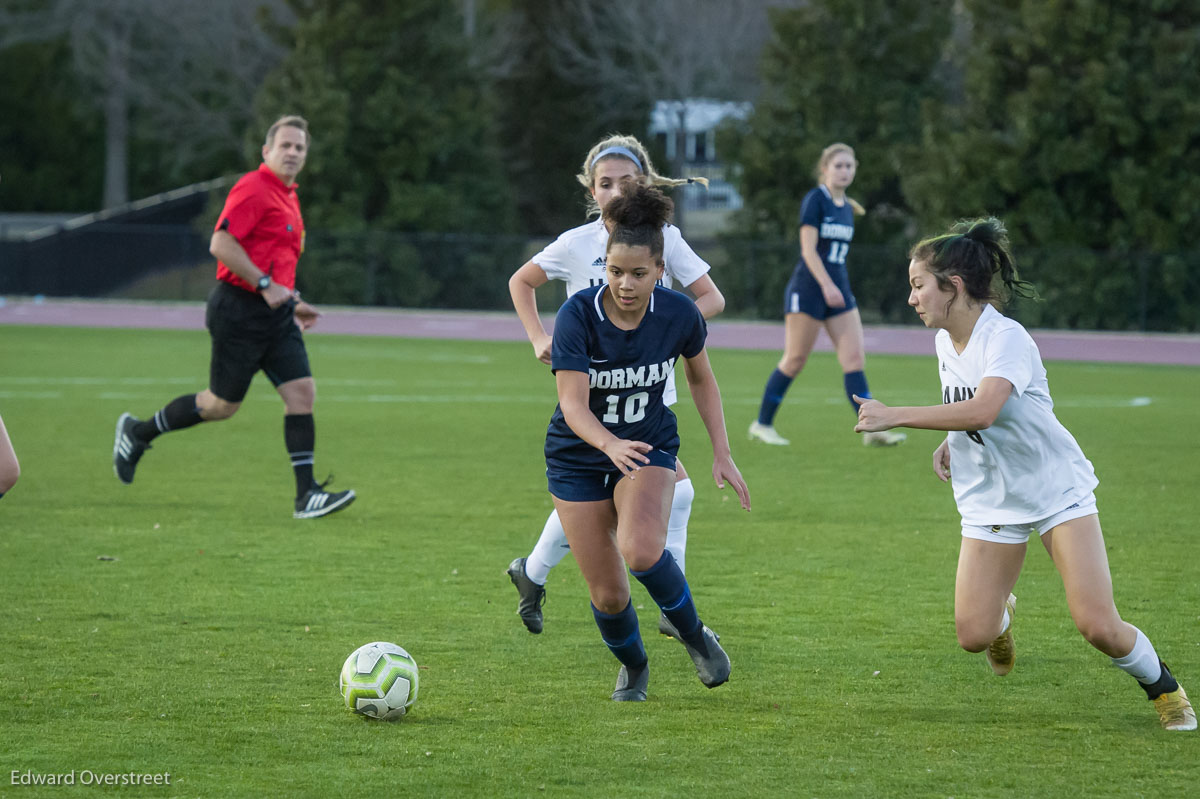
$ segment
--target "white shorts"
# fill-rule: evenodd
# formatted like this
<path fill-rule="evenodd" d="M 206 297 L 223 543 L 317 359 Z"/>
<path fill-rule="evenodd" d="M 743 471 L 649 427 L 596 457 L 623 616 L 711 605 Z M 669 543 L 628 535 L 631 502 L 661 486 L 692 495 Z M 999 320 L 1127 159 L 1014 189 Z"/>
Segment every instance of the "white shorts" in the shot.
<path fill-rule="evenodd" d="M 1095 494 L 1091 493 L 1085 498 L 1063 510 L 1042 520 L 1028 523 L 989 526 L 981 525 L 962 525 L 962 537 L 999 543 L 1012 544 L 1026 543 L 1032 533 L 1044 534 L 1062 523 L 1098 513 Z"/>

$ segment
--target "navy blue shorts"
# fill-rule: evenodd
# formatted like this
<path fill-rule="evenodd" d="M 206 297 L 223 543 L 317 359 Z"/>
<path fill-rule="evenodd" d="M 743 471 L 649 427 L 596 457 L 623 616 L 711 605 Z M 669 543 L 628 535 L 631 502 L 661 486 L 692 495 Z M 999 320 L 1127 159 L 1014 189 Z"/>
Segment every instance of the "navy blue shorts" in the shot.
<path fill-rule="evenodd" d="M 586 468 L 566 468 L 562 466 L 548 464 L 546 472 L 549 490 L 554 497 L 566 501 L 577 502 L 600 501 L 612 498 L 617 483 L 624 475 L 609 462 L 609 468 L 590 469 Z M 645 455 L 650 459 L 650 463 L 645 465 L 667 468 L 674 472 L 676 468 L 676 455 L 660 449 L 654 449 Z"/>
<path fill-rule="evenodd" d="M 857 307 L 856 300 L 850 288 L 848 274 L 845 269 L 832 269 L 827 266 L 828 273 L 843 295 L 847 304 L 840 308 L 832 308 L 827 305 L 819 284 L 805 265 L 802 263 L 797 266 L 786 288 L 784 307 L 784 314 L 804 313 L 818 320 L 822 320 L 844 313 Z"/>

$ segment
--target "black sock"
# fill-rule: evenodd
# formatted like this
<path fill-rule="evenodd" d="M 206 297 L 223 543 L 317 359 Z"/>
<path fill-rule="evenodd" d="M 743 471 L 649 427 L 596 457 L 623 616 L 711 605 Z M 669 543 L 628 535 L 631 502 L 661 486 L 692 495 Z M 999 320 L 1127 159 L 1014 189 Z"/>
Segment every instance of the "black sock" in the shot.
<path fill-rule="evenodd" d="M 1148 699 L 1152 700 L 1165 693 L 1169 693 L 1179 689 L 1178 684 L 1166 665 L 1160 661 L 1161 670 L 1161 674 L 1159 678 L 1156 682 L 1149 684 L 1138 682 L 1147 695 Z"/>
<path fill-rule="evenodd" d="M 313 414 L 285 415 L 285 444 L 290 457 L 296 480 L 297 500 L 314 486 L 313 473 L 313 462 L 315 442 L 315 426 Z"/>
<path fill-rule="evenodd" d="M 196 401 L 197 394 L 180 395 L 161 409 L 150 419 L 138 422 L 133 428 L 133 433 L 142 440 L 148 443 L 162 433 L 184 429 L 203 422 Z"/>

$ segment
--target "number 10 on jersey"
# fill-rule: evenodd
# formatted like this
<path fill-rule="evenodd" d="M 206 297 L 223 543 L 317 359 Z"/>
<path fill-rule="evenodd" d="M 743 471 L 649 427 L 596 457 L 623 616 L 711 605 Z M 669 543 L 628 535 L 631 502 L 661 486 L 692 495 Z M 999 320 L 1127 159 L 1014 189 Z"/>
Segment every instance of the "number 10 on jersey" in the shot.
<path fill-rule="evenodd" d="M 617 395 L 610 395 L 606 396 L 607 406 L 606 412 L 601 420 L 607 425 L 614 425 L 622 422 L 627 423 L 634 423 L 642 420 L 645 416 L 649 396 L 648 392 L 637 392 L 626 397 L 624 402 L 623 417 L 618 414 L 621 397 Z"/>

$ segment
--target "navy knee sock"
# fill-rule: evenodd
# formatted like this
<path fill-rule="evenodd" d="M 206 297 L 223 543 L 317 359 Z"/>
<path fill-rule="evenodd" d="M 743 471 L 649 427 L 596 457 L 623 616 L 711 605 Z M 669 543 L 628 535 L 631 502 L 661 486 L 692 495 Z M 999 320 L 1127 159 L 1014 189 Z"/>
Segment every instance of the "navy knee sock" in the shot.
<path fill-rule="evenodd" d="M 183 429 L 203 422 L 196 401 L 197 394 L 180 395 L 157 412 L 151 419 L 138 422 L 133 427 L 133 434 L 147 443 L 163 433 Z"/>
<path fill-rule="evenodd" d="M 870 399 L 871 395 L 869 389 L 868 384 L 863 371 L 859 370 L 854 372 L 844 373 L 844 385 L 846 396 L 857 416 L 859 406 L 853 399 L 854 394 L 864 399 Z"/>
<path fill-rule="evenodd" d="M 315 438 L 315 422 L 312 414 L 290 414 L 284 416 L 285 426 L 285 444 L 289 454 L 296 481 L 297 500 L 314 486 L 313 473 Z"/>
<path fill-rule="evenodd" d="M 758 423 L 771 427 L 777 411 L 793 379 L 776 368 L 769 377 L 765 387 L 758 417 Z"/>
<path fill-rule="evenodd" d="M 603 640 L 617 659 L 625 666 L 631 668 L 641 668 L 648 660 L 640 633 L 637 616 L 630 600 L 625 609 L 616 614 L 606 614 L 592 605 L 593 614 Z"/>
<path fill-rule="evenodd" d="M 643 572 L 631 571 L 634 577 L 645 586 L 649 594 L 669 620 L 682 635 L 690 640 L 699 635 L 702 627 L 690 591 L 687 581 L 670 551 L 664 551 L 659 561 L 649 569 Z"/>

